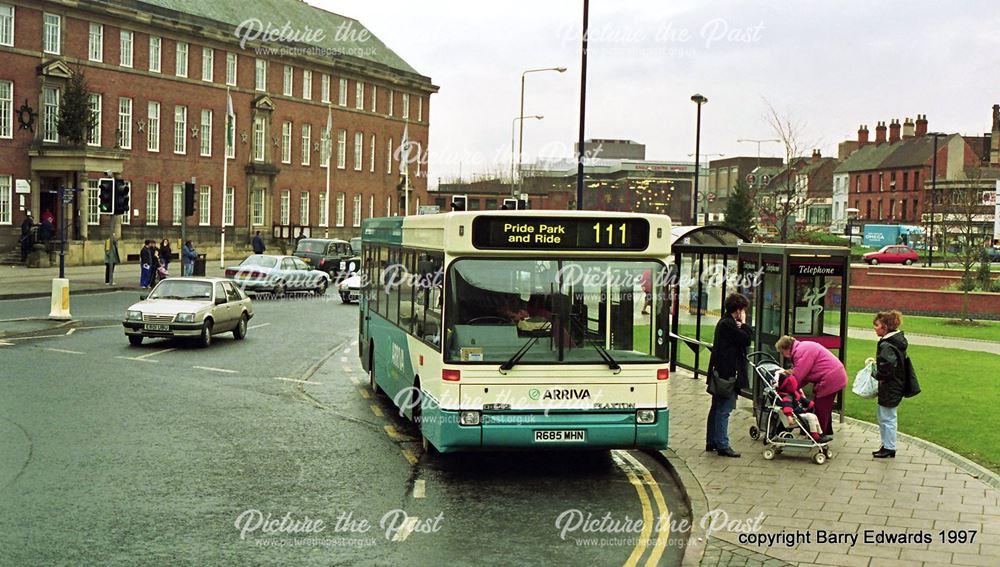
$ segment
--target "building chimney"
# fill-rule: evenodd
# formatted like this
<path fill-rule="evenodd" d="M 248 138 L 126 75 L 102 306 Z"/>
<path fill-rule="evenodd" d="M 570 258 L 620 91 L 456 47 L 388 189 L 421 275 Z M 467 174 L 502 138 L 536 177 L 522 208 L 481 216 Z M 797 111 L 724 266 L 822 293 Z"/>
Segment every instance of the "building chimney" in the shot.
<path fill-rule="evenodd" d="M 914 122 L 908 117 L 906 117 L 902 127 L 902 139 L 906 139 L 914 137 Z"/>
<path fill-rule="evenodd" d="M 819 149 L 814 149 L 812 155 L 811 162 L 816 162 L 820 160 L 822 158 L 821 153 Z"/>
<path fill-rule="evenodd" d="M 858 132 L 858 139 L 857 139 L 859 147 L 863 147 L 869 143 L 869 131 L 867 125 L 860 125 Z"/>
<path fill-rule="evenodd" d="M 924 136 L 928 130 L 928 125 L 926 115 L 918 114 L 915 124 L 915 136 L 920 137 Z"/>
<path fill-rule="evenodd" d="M 878 145 L 886 142 L 886 127 L 885 123 L 881 121 L 877 123 L 876 129 L 876 133 L 875 144 Z"/>
<path fill-rule="evenodd" d="M 989 159 L 990 165 L 1000 165 L 1000 104 L 995 104 L 992 108 L 992 128 L 990 136 L 990 150 Z"/>
<path fill-rule="evenodd" d="M 889 126 L 889 136 L 888 143 L 894 143 L 900 140 L 900 129 L 901 127 L 898 119 L 892 119 Z"/>

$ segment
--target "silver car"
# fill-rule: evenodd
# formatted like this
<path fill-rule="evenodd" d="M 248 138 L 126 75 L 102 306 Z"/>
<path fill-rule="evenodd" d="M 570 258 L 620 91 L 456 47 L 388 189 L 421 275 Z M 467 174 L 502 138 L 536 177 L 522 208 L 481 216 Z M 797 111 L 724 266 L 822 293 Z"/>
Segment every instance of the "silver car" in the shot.
<path fill-rule="evenodd" d="M 131 345 L 140 346 L 144 338 L 170 338 L 181 337 L 198 338 L 200 346 L 206 347 L 210 345 L 214 334 L 232 332 L 235 339 L 242 340 L 246 337 L 248 321 L 254 316 L 250 298 L 231 281 L 221 278 L 170 278 L 162 281 L 141 301 L 129 307 L 123 324 L 125 333 Z"/>
<path fill-rule="evenodd" d="M 318 295 L 324 295 L 331 282 L 329 273 L 315 269 L 297 256 L 255 254 L 248 257 L 239 265 L 225 268 L 225 275 L 244 291 L 255 292 L 269 292 L 279 298 L 289 291 L 310 291 Z"/>

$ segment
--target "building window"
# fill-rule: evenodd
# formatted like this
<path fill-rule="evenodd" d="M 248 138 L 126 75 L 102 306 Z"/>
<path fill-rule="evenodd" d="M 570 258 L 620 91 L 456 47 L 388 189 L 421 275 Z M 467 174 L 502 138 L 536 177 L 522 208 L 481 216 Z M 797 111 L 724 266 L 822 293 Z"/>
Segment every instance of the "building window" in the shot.
<path fill-rule="evenodd" d="M 290 190 L 283 190 L 280 196 L 279 209 L 279 223 L 282 225 L 290 225 Z"/>
<path fill-rule="evenodd" d="M 394 216 L 392 212 L 392 197 L 391 195 L 387 197 L 386 211 L 386 215 L 387 217 L 391 216 Z"/>
<path fill-rule="evenodd" d="M 321 131 L 321 167 L 327 167 L 329 166 L 332 149 L 331 133 L 328 127 Z"/>
<path fill-rule="evenodd" d="M 202 109 L 201 113 L 200 140 L 200 155 L 204 157 L 211 157 L 212 153 L 212 133 L 213 111 L 210 109 Z"/>
<path fill-rule="evenodd" d="M 345 169 L 346 165 L 346 130 L 341 128 L 338 132 L 338 150 L 337 169 Z"/>
<path fill-rule="evenodd" d="M 292 66 L 285 65 L 283 75 L 283 94 L 286 96 L 293 96 L 293 91 L 294 71 Z"/>
<path fill-rule="evenodd" d="M 146 183 L 146 226 L 153 226 L 158 224 L 158 196 L 159 188 L 158 183 Z"/>
<path fill-rule="evenodd" d="M 409 93 L 402 93 L 402 117 L 404 120 L 409 118 Z"/>
<path fill-rule="evenodd" d="M 345 219 L 345 195 L 342 191 L 336 195 L 336 206 L 335 219 L 337 227 L 343 227 Z"/>
<path fill-rule="evenodd" d="M 0 138 L 12 138 L 13 130 L 13 83 L 9 81 L 0 80 Z"/>
<path fill-rule="evenodd" d="M 94 124 L 88 133 L 87 144 L 91 146 L 101 146 L 102 110 L 102 94 L 90 94 L 89 99 L 91 110 L 96 119 Z"/>
<path fill-rule="evenodd" d="M 203 47 L 202 64 L 202 81 L 211 82 L 214 80 L 214 49 L 207 47 Z"/>
<path fill-rule="evenodd" d="M 282 154 L 282 163 L 290 164 L 292 159 L 292 150 L 291 146 L 292 142 L 292 123 L 287 121 L 282 123 L 282 138 L 281 142 Z"/>
<path fill-rule="evenodd" d="M 184 183 L 179 183 L 173 185 L 172 202 L 172 224 L 176 226 L 180 225 L 183 219 Z"/>
<path fill-rule="evenodd" d="M 373 218 L 374 216 L 374 195 L 370 195 L 369 197 L 368 210 L 368 218 Z"/>
<path fill-rule="evenodd" d="M 88 206 L 86 221 L 88 225 L 98 225 L 100 220 L 99 203 L 99 181 L 91 179 L 92 180 L 87 180 L 87 186 L 86 195 Z"/>
<path fill-rule="evenodd" d="M 301 162 L 302 166 L 310 166 L 311 148 L 311 124 L 303 124 L 301 131 L 301 151 L 302 155 Z"/>
<path fill-rule="evenodd" d="M 900 203 L 901 207 L 901 220 L 907 220 L 907 202 L 905 199 L 901 199 Z"/>
<path fill-rule="evenodd" d="M 903 183 L 902 188 L 904 192 L 908 190 L 909 172 L 904 170 L 902 180 Z"/>
<path fill-rule="evenodd" d="M 415 175 L 420 178 L 421 172 L 422 149 L 419 143 L 414 142 L 413 144 L 415 151 L 415 155 L 414 157 L 416 165 L 416 170 Z"/>
<path fill-rule="evenodd" d="M 158 73 L 161 72 L 161 37 L 150 36 L 149 41 L 149 71 Z"/>
<path fill-rule="evenodd" d="M 133 102 L 131 98 L 123 97 L 119 99 L 119 109 L 118 146 L 122 149 L 132 149 L 132 114 Z"/>
<path fill-rule="evenodd" d="M 914 171 L 913 178 L 913 184 L 914 190 L 918 190 L 917 191 L 921 190 L 921 186 L 920 182 L 919 171 Z"/>
<path fill-rule="evenodd" d="M 174 126 L 174 154 L 186 154 L 187 107 L 184 106 L 175 106 Z"/>
<path fill-rule="evenodd" d="M 120 30 L 120 66 L 129 68 L 133 67 L 133 54 L 134 34 L 132 31 L 124 30 Z"/>
<path fill-rule="evenodd" d="M 867 174 L 867 192 L 871 193 L 872 191 L 872 186 L 873 188 L 872 182 L 873 178 L 871 173 Z"/>
<path fill-rule="evenodd" d="M 188 77 L 188 44 L 184 42 L 178 42 L 176 45 L 176 57 L 175 74 L 179 77 Z"/>
<path fill-rule="evenodd" d="M 237 82 L 238 54 L 231 52 L 227 52 L 226 80 L 226 84 L 230 86 L 236 86 Z"/>
<path fill-rule="evenodd" d="M 370 110 L 374 113 L 377 112 L 377 85 L 372 85 L 371 90 L 371 106 Z"/>
<path fill-rule="evenodd" d="M 12 224 L 13 195 L 12 192 L 12 175 L 0 175 L 0 224 Z"/>
<path fill-rule="evenodd" d="M 375 172 L 376 139 L 376 135 L 372 134 L 370 137 L 369 153 L 370 152 L 369 158 L 370 164 L 369 163 L 370 172 Z"/>
<path fill-rule="evenodd" d="M 328 216 L 327 195 L 324 193 L 320 193 L 318 196 L 319 209 L 318 214 L 318 226 L 323 227 L 328 227 Z"/>
<path fill-rule="evenodd" d="M 330 76 L 327 74 L 323 74 L 321 77 L 321 102 L 326 103 L 330 103 Z"/>
<path fill-rule="evenodd" d="M 393 141 L 391 137 L 388 141 L 387 147 L 386 170 L 387 175 L 392 173 L 392 163 L 393 145 Z"/>
<path fill-rule="evenodd" d="M 303 70 L 302 82 L 303 86 L 302 91 L 302 98 L 305 100 L 312 100 L 312 72 L 308 70 Z"/>
<path fill-rule="evenodd" d="M 58 55 L 61 53 L 61 28 L 62 18 L 58 15 L 45 13 L 44 18 L 43 43 L 43 52 Z"/>
<path fill-rule="evenodd" d="M 44 124 L 43 137 L 43 142 L 58 142 L 58 122 L 60 91 L 57 88 L 51 87 L 43 87 Z"/>
<path fill-rule="evenodd" d="M 879 172 L 878 177 L 878 189 L 880 193 L 884 191 L 884 174 Z"/>
<path fill-rule="evenodd" d="M 252 194 L 251 215 L 251 224 L 255 226 L 260 226 L 264 224 L 264 190 L 259 188 L 254 190 Z"/>
<path fill-rule="evenodd" d="M 0 4 L 0 45 L 13 47 L 14 43 L 14 7 L 6 4 Z"/>
<path fill-rule="evenodd" d="M 889 218 L 893 220 L 895 213 L 895 199 L 890 199 L 889 204 Z"/>
<path fill-rule="evenodd" d="M 234 213 L 235 187 L 229 186 L 224 189 L 223 206 L 223 216 L 222 220 L 223 226 L 232 226 L 234 223 Z"/>
<path fill-rule="evenodd" d="M 357 193 L 354 197 L 353 202 L 352 214 L 353 220 L 353 227 L 360 227 L 362 218 L 362 195 Z"/>
<path fill-rule="evenodd" d="M 265 157 L 265 122 L 263 116 L 257 116 L 254 121 L 254 131 L 253 135 L 254 151 L 254 161 L 264 161 Z"/>
<path fill-rule="evenodd" d="M 356 131 L 354 145 L 354 171 L 361 171 L 363 162 L 363 133 Z"/>
<path fill-rule="evenodd" d="M 101 62 L 103 61 L 103 25 L 95 23 L 90 23 L 89 28 L 88 57 L 90 61 Z"/>
<path fill-rule="evenodd" d="M 394 90 L 389 89 L 388 98 L 388 116 L 394 116 Z"/>
<path fill-rule="evenodd" d="M 198 208 L 199 226 L 206 226 L 210 225 L 211 199 L 211 186 L 201 186 L 199 194 L 199 204 Z"/>
<path fill-rule="evenodd" d="M 260 91 L 266 91 L 267 87 L 267 61 L 262 59 L 256 59 L 255 64 L 255 90 Z"/>
<path fill-rule="evenodd" d="M 231 122 L 227 125 L 227 129 L 225 133 L 226 155 L 227 159 L 235 159 L 235 141 L 237 118 L 236 114 L 234 113 L 226 119 Z"/>
<path fill-rule="evenodd" d="M 418 103 L 418 112 L 417 121 L 422 123 L 423 119 L 423 114 L 424 98 L 421 96 L 417 97 Z"/>
<path fill-rule="evenodd" d="M 877 202 L 877 206 L 878 220 L 882 220 L 883 218 L 883 204 L 881 200 L 881 199 Z"/>
<path fill-rule="evenodd" d="M 348 84 L 348 80 L 345 78 L 340 78 L 339 83 L 339 91 L 338 95 L 339 97 L 338 104 L 341 106 L 347 106 L 348 92 L 347 94 Z"/>
<path fill-rule="evenodd" d="M 360 81 L 356 81 L 356 93 L 355 108 L 363 111 L 364 105 L 364 82 Z"/>
<path fill-rule="evenodd" d="M 159 152 L 160 146 L 160 103 L 153 101 L 148 101 L 147 146 L 147 150 L 151 152 Z"/>
<path fill-rule="evenodd" d="M 310 195 L 308 192 L 304 192 L 300 194 L 299 224 L 303 226 L 309 226 L 310 217 L 309 213 L 310 199 Z"/>

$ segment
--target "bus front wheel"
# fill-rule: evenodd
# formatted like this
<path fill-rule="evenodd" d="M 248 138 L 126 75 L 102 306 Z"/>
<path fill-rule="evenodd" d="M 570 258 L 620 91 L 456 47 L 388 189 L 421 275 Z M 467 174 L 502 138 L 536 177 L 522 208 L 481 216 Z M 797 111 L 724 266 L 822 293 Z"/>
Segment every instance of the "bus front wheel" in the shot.
<path fill-rule="evenodd" d="M 375 396 L 379 395 L 381 391 L 376 381 L 375 372 L 375 362 L 373 345 L 369 345 L 369 367 L 368 372 L 370 384 L 370 389 Z"/>

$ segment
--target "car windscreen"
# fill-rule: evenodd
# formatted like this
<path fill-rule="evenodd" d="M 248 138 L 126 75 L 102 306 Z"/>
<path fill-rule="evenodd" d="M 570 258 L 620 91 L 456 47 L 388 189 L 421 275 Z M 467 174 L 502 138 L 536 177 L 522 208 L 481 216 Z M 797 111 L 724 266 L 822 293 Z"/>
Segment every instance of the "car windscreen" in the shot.
<path fill-rule="evenodd" d="M 298 243 L 298 245 L 295 252 L 316 253 L 323 254 L 327 243 L 321 241 L 309 240 L 303 240 Z"/>
<path fill-rule="evenodd" d="M 167 279 L 157 285 L 147 299 L 170 299 L 204 301 L 210 301 L 212 297 L 212 282 Z"/>
<path fill-rule="evenodd" d="M 277 265 L 277 259 L 274 257 L 257 255 L 253 255 L 245 259 L 240 265 L 243 266 L 258 266 L 272 268 Z"/>

